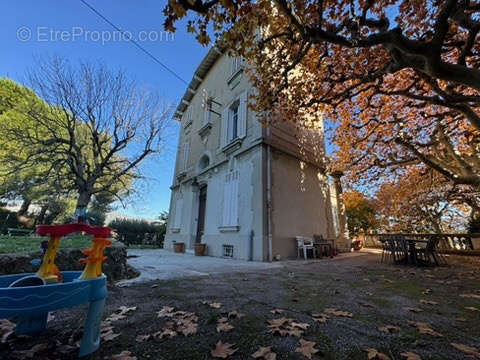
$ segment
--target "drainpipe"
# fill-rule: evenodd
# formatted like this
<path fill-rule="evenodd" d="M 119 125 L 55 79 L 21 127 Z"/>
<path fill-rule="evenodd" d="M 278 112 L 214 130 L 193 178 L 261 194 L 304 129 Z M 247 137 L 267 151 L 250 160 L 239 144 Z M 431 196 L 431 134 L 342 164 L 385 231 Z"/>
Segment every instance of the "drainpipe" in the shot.
<path fill-rule="evenodd" d="M 267 229 L 268 251 L 268 262 L 272 262 L 273 258 L 272 233 L 272 220 L 271 197 L 271 151 L 270 146 L 268 142 L 270 139 L 270 128 L 267 127 L 266 131 L 267 133 L 267 192 Z"/>
<path fill-rule="evenodd" d="M 253 251 L 254 235 L 254 231 L 253 228 L 250 232 L 250 236 L 249 253 L 249 261 L 253 261 Z"/>

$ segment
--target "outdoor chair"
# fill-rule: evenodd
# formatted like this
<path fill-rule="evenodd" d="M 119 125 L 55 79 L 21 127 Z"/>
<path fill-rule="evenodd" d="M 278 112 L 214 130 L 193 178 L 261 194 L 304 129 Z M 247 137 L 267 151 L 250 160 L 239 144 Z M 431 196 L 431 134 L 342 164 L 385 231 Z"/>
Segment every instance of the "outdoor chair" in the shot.
<path fill-rule="evenodd" d="M 393 257 L 392 253 L 392 249 L 388 240 L 386 237 L 382 237 L 379 239 L 382 243 L 382 248 L 381 263 L 386 262 L 389 260 L 391 260 Z"/>
<path fill-rule="evenodd" d="M 302 236 L 296 236 L 295 238 L 297 242 L 297 258 L 301 257 L 300 256 L 300 252 L 303 251 L 304 259 L 307 260 L 307 252 L 308 250 L 312 250 L 313 257 L 316 258 L 316 248 L 315 248 L 313 240 L 310 238 Z"/>
<path fill-rule="evenodd" d="M 326 255 L 332 258 L 333 258 L 335 251 L 334 252 L 335 246 L 335 240 L 333 239 L 327 239 L 323 238 L 323 235 L 319 234 L 314 234 L 313 238 L 314 240 L 314 246 L 318 249 L 317 256 L 322 259 L 323 254 L 326 253 Z"/>
<path fill-rule="evenodd" d="M 415 248 L 416 256 L 417 258 L 422 261 L 426 264 L 430 264 L 433 263 L 438 266 L 442 262 L 446 265 L 446 260 L 442 257 L 440 255 L 436 250 L 439 242 L 439 237 L 430 237 L 427 242 L 425 246 Z"/>
<path fill-rule="evenodd" d="M 401 235 L 393 235 L 387 237 L 387 241 L 389 245 L 392 257 L 394 262 L 397 263 L 408 262 L 408 250 L 405 238 Z"/>

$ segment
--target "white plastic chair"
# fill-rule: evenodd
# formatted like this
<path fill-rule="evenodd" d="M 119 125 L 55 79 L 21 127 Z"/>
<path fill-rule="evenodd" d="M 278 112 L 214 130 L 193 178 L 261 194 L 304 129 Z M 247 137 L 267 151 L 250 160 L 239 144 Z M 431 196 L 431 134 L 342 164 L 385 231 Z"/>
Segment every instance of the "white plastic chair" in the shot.
<path fill-rule="evenodd" d="M 307 250 L 312 250 L 313 256 L 315 259 L 316 257 L 316 249 L 312 238 L 310 238 L 302 236 L 296 236 L 295 238 L 297 242 L 297 259 L 298 257 L 299 259 L 301 250 L 303 250 L 304 259 L 307 260 Z"/>

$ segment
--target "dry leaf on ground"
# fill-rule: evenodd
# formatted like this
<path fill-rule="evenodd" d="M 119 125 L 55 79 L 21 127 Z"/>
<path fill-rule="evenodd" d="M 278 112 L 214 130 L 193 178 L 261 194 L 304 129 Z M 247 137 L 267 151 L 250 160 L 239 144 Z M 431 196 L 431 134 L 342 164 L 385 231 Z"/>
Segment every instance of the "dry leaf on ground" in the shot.
<path fill-rule="evenodd" d="M 301 346 L 296 348 L 295 351 L 296 352 L 300 353 L 309 359 L 311 359 L 313 354 L 317 353 L 320 350 L 313 348 L 317 345 L 316 344 L 315 342 L 307 341 L 303 339 L 298 340 L 300 341 Z"/>
<path fill-rule="evenodd" d="M 256 359 L 272 360 L 276 360 L 276 354 L 271 350 L 271 346 L 267 347 L 261 347 L 254 353 L 251 356 Z"/>
<path fill-rule="evenodd" d="M 405 360 L 422 360 L 422 359 L 418 354 L 411 352 L 404 352 L 400 354 L 403 357 L 407 359 Z"/>
<path fill-rule="evenodd" d="M 280 309 L 274 309 L 270 311 L 272 314 L 280 314 L 284 313 L 284 310 Z"/>
<path fill-rule="evenodd" d="M 406 307 L 402 308 L 406 311 L 407 311 L 415 313 L 423 312 L 423 310 L 419 308 L 413 307 Z"/>
<path fill-rule="evenodd" d="M 112 355 L 111 359 L 114 360 L 137 360 L 137 357 L 133 355 L 130 351 L 122 351 L 121 353 L 114 355 Z"/>
<path fill-rule="evenodd" d="M 228 323 L 226 322 L 218 322 L 216 328 L 217 332 L 227 332 L 233 329 L 234 327 Z"/>
<path fill-rule="evenodd" d="M 391 360 L 390 357 L 385 354 L 380 352 L 377 350 L 373 348 L 368 348 L 364 350 L 367 352 L 367 359 L 370 360 Z"/>
<path fill-rule="evenodd" d="M 353 314 L 349 312 L 340 310 L 333 308 L 328 308 L 324 310 L 324 314 L 325 313 L 329 315 L 332 315 L 340 317 L 349 317 L 349 318 L 353 317 Z"/>
<path fill-rule="evenodd" d="M 328 319 L 328 315 L 327 315 L 323 313 L 312 313 L 312 318 L 315 322 L 326 323 L 326 322 Z"/>
<path fill-rule="evenodd" d="M 167 306 L 163 306 L 161 310 L 157 312 L 157 316 L 158 318 L 174 316 L 173 315 L 174 308 L 172 307 Z"/>
<path fill-rule="evenodd" d="M 426 289 L 421 293 L 424 295 L 428 295 L 432 293 L 432 290 L 428 288 Z"/>
<path fill-rule="evenodd" d="M 401 329 L 400 327 L 392 325 L 387 325 L 383 326 L 377 328 L 382 332 L 387 333 L 392 333 L 400 331 Z"/>
<path fill-rule="evenodd" d="M 426 334 L 438 337 L 443 337 L 443 335 L 432 329 L 429 324 L 421 322 L 408 321 L 410 322 L 408 323 L 412 326 L 417 328 L 420 333 Z"/>
<path fill-rule="evenodd" d="M 466 354 L 470 355 L 479 359 L 480 359 L 480 351 L 476 348 L 472 347 L 462 344 L 455 343 L 451 343 L 452 346 Z"/>
<path fill-rule="evenodd" d="M 131 312 L 135 311 L 137 308 L 137 306 L 132 307 L 120 306 L 118 310 L 116 310 L 120 312 L 119 313 L 123 315 L 128 313 Z"/>
<path fill-rule="evenodd" d="M 463 298 L 467 298 L 480 299 L 480 295 L 476 294 L 460 294 L 459 296 Z"/>
<path fill-rule="evenodd" d="M 480 309 L 477 308 L 472 306 L 468 306 L 470 307 L 465 307 L 465 309 L 472 311 L 479 312 L 480 310 Z"/>
<path fill-rule="evenodd" d="M 218 341 L 216 345 L 215 349 L 211 350 L 211 353 L 212 357 L 217 358 L 227 358 L 231 355 L 235 353 L 238 349 L 233 349 L 234 344 L 225 343 L 225 344 L 220 341 Z"/>
<path fill-rule="evenodd" d="M 146 335 L 137 335 L 136 340 L 136 342 L 142 342 L 147 341 L 153 336 L 149 334 Z"/>
<path fill-rule="evenodd" d="M 439 303 L 434 301 L 421 299 L 420 302 L 421 303 L 427 305 L 439 305 L 437 304 Z"/>
<path fill-rule="evenodd" d="M 374 308 L 374 305 L 370 304 L 371 303 L 364 302 L 360 301 L 362 302 L 359 302 L 359 305 L 363 307 L 370 308 Z"/>

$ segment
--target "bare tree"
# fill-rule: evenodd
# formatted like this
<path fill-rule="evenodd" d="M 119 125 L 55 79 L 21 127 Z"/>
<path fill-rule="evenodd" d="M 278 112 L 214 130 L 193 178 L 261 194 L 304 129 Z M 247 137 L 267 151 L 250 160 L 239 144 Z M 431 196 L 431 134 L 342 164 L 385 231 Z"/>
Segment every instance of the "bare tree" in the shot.
<path fill-rule="evenodd" d="M 65 191 L 72 190 L 77 193 L 76 216 L 83 216 L 93 196 L 100 194 L 110 194 L 121 200 L 128 192 L 135 180 L 141 177 L 139 166 L 146 158 L 162 149 L 164 131 L 170 117 L 172 106 L 168 105 L 157 96 L 139 88 L 134 81 L 128 79 L 122 71 L 112 72 L 100 64 L 80 63 L 78 67 L 72 66 L 67 60 L 52 58 L 45 61 L 38 61 L 38 66 L 27 74 L 29 84 L 45 102 L 28 106 L 24 110 L 30 121 L 25 124 L 11 123 L 8 127 L 8 134 L 14 138 L 27 156 L 12 158 L 10 164 L 12 171 L 24 168 L 41 166 L 44 170 L 42 176 L 56 178 Z"/>

